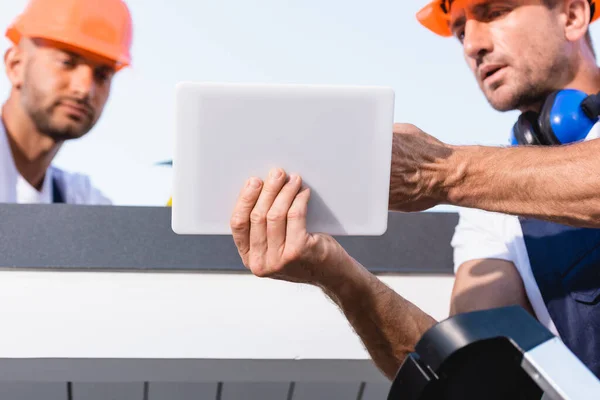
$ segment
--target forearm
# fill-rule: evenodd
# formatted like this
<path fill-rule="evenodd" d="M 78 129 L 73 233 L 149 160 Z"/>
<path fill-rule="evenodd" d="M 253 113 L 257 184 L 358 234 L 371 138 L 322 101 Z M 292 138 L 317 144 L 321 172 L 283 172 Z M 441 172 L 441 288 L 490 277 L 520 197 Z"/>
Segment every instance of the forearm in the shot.
<path fill-rule="evenodd" d="M 570 225 L 586 227 L 600 227 L 600 140 L 592 140 L 587 142 L 558 147 L 513 147 L 509 148 L 474 146 L 454 147 L 453 153 L 447 160 L 450 172 L 445 182 L 447 203 L 455 205 L 536 218 Z"/>
<path fill-rule="evenodd" d="M 354 260 L 350 259 L 349 264 L 343 271 L 346 276 L 321 285 L 325 293 L 337 304 L 361 339 L 374 362 L 377 366 L 389 379 L 393 379 L 402 362 L 410 352 L 414 351 L 414 347 L 425 331 L 434 325 L 436 321 L 413 304 L 403 298 L 382 282 Z"/>

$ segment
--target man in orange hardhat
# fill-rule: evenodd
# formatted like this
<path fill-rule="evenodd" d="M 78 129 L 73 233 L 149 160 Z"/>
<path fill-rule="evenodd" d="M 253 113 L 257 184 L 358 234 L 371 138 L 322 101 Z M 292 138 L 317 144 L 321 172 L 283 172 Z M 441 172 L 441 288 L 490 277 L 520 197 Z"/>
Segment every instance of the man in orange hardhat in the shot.
<path fill-rule="evenodd" d="M 572 350 L 595 375 L 600 377 L 600 182 L 600 148 L 598 115 L 600 111 L 600 73 L 588 33 L 589 24 L 598 18 L 596 0 L 434 0 L 416 15 L 419 21 L 436 34 L 455 37 L 462 45 L 465 58 L 489 104 L 498 111 L 517 110 L 522 111 L 509 136 L 513 147 L 453 146 L 441 142 L 410 124 L 395 124 L 390 191 L 390 210 L 421 211 L 442 203 L 464 207 L 453 240 L 456 277 L 451 299 L 450 314 L 513 305 L 523 306 Z M 250 178 L 240 193 L 231 217 L 232 236 L 244 264 L 254 275 L 311 284 L 321 288 L 338 305 L 364 343 L 377 366 L 391 379 L 424 333 L 437 321 L 381 282 L 348 254 L 332 236 L 306 232 L 307 205 L 311 195 L 299 176 L 287 176 L 287 172 L 276 168 L 266 179 Z"/>
<path fill-rule="evenodd" d="M 50 165 L 64 142 L 82 137 L 91 130 L 99 119 L 109 96 L 113 75 L 131 63 L 132 22 L 129 10 L 122 0 L 30 0 L 26 8 L 7 29 L 6 35 L 13 44 L 6 52 L 4 58 L 6 71 L 11 84 L 9 97 L 2 107 L 0 130 L 0 202 L 31 203 L 110 204 L 109 200 L 97 189 L 92 186 L 89 178 L 83 175 L 64 171 Z"/>

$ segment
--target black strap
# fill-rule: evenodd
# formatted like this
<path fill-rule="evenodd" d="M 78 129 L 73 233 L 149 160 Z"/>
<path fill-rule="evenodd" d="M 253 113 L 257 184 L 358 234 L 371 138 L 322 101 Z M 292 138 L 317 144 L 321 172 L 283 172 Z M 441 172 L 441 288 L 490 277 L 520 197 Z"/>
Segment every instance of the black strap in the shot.
<path fill-rule="evenodd" d="M 64 198 L 57 179 L 53 175 L 52 180 L 52 202 L 55 203 L 65 203 L 65 199 Z"/>

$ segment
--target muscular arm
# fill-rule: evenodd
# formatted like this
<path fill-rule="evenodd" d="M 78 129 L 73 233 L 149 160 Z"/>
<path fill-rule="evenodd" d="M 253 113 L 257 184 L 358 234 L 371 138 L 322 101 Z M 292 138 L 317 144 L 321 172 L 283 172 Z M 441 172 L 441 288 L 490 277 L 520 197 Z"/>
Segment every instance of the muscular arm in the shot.
<path fill-rule="evenodd" d="M 493 308 L 515 305 L 521 306 L 533 315 L 534 313 L 528 300 L 522 280 L 514 264 L 508 261 L 495 259 L 484 259 L 464 262 L 457 271 L 451 298 L 450 315 Z"/>
<path fill-rule="evenodd" d="M 413 125 L 407 124 L 394 124 L 389 206 L 394 211 L 421 211 L 440 204 L 448 204 L 514 215 L 526 216 L 580 227 L 600 227 L 600 139 L 562 146 L 531 146 L 505 147 L 470 146 L 450 146 L 432 137 Z"/>
<path fill-rule="evenodd" d="M 448 166 L 447 171 L 452 171 L 446 181 L 448 202 L 455 205 L 536 218 L 581 227 L 600 227 L 600 138 L 585 142 L 557 147 L 519 147 L 503 148 L 476 146 L 454 147 L 451 155 L 447 158 Z"/>
<path fill-rule="evenodd" d="M 417 341 L 421 338 L 422 334 L 436 323 L 434 319 L 410 302 L 402 297 L 353 259 L 349 258 L 347 265 L 338 271 L 343 275 L 322 281 L 320 285 L 326 294 L 337 304 L 361 339 L 375 364 L 389 379 L 393 379 L 402 362 L 410 352 L 412 352 Z"/>
<path fill-rule="evenodd" d="M 393 379 L 403 361 L 414 347 L 423 334 L 437 322 L 430 316 L 394 291 L 352 259 L 346 268 L 340 269 L 344 275 L 322 282 L 321 286 L 326 294 L 338 305 L 362 341 L 374 362 L 377 366 L 389 379 Z M 487 259 L 468 262 L 462 265 L 456 278 L 453 290 L 450 315 L 459 313 L 517 304 L 532 313 L 521 279 L 513 264 L 502 260 Z"/>
<path fill-rule="evenodd" d="M 327 235 L 307 233 L 306 219 L 310 189 L 302 189 L 300 176 L 290 176 L 288 180 L 283 170 L 272 170 L 264 183 L 256 178 L 250 179 L 241 191 L 231 218 L 231 227 L 234 241 L 244 265 L 258 276 L 311 284 L 321 287 L 341 309 L 365 345 L 373 360 L 386 376 L 392 380 L 401 364 L 423 334 L 437 322 L 433 318 L 398 294 L 373 275 L 349 255 L 333 237 Z M 491 295 L 489 288 L 494 286 L 488 282 L 488 290 L 471 290 L 480 280 L 473 279 L 469 285 L 461 284 L 456 290 L 455 300 L 460 298 L 461 307 L 481 306 Z M 482 272 L 473 270 L 467 276 L 489 276 L 489 269 L 484 268 Z M 510 293 L 503 285 L 499 285 L 499 294 Z M 500 273 L 500 278 L 508 275 Z M 459 277 L 463 283 L 466 278 Z"/>

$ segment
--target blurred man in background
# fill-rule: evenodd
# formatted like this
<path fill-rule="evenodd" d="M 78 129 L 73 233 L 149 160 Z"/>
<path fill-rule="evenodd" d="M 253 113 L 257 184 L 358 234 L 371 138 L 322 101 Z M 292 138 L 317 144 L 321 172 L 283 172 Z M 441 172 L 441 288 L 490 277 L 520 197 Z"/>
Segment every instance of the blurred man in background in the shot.
<path fill-rule="evenodd" d="M 7 28 L 6 35 L 13 45 L 6 52 L 4 58 L 6 72 L 11 85 L 9 97 L 2 106 L 0 129 L 0 202 L 25 203 L 111 204 L 109 200 L 97 189 L 93 187 L 89 178 L 80 174 L 68 173 L 52 166 L 52 162 L 64 142 L 82 137 L 92 129 L 100 118 L 110 93 L 112 79 L 117 72 L 130 64 L 130 50 L 132 38 L 132 22 L 130 13 L 123 0 L 30 0 L 26 10 Z"/>

